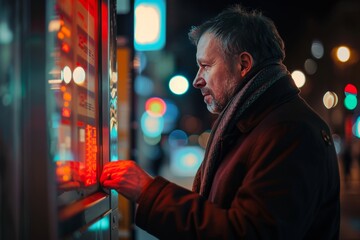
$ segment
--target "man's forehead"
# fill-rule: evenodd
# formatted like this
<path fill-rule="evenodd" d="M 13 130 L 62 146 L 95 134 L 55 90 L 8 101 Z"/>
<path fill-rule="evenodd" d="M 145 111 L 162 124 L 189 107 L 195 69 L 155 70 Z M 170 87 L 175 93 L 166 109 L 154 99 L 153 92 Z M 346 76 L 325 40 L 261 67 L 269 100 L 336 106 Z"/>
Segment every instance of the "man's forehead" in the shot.
<path fill-rule="evenodd" d="M 213 34 L 209 33 L 204 33 L 200 38 L 197 45 L 197 49 L 196 58 L 199 59 L 204 58 L 205 56 L 213 51 L 218 51 L 219 49 L 219 45 L 217 40 Z"/>

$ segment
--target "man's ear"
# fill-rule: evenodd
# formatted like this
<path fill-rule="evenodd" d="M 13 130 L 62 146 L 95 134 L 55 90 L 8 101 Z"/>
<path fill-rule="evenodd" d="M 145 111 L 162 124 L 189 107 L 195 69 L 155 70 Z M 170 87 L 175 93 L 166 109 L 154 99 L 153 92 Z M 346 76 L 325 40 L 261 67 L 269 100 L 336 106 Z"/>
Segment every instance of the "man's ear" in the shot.
<path fill-rule="evenodd" d="M 239 54 L 238 59 L 238 64 L 240 71 L 241 76 L 243 77 L 252 69 L 253 65 L 253 59 L 250 53 L 246 52 L 243 52 Z"/>

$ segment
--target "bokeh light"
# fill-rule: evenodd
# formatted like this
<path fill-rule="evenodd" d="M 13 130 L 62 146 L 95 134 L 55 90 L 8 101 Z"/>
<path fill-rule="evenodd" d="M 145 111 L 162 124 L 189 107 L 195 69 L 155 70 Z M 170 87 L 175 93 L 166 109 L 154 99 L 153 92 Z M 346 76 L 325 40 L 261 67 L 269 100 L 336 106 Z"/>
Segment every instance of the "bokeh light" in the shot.
<path fill-rule="evenodd" d="M 353 126 L 353 132 L 354 136 L 357 136 L 355 137 L 360 138 L 360 117 L 359 115 L 356 119 L 356 120 Z"/>
<path fill-rule="evenodd" d="M 61 78 L 66 84 L 70 83 L 72 76 L 72 72 L 70 68 L 71 67 L 65 66 L 61 72 Z"/>
<path fill-rule="evenodd" d="M 137 75 L 135 79 L 134 85 L 134 89 L 135 91 L 138 95 L 146 97 L 152 95 L 154 90 L 154 85 L 153 81 L 149 78 L 145 76 L 141 75 Z"/>
<path fill-rule="evenodd" d="M 304 68 L 307 74 L 312 75 L 316 73 L 317 69 L 317 63 L 312 59 L 306 59 L 305 63 L 304 64 Z"/>
<path fill-rule="evenodd" d="M 187 91 L 189 87 L 189 83 L 186 77 L 179 75 L 175 75 L 177 76 L 172 77 L 169 82 L 169 87 L 171 91 L 172 92 L 177 95 L 181 95 L 187 92 Z"/>
<path fill-rule="evenodd" d="M 177 129 L 177 130 L 172 131 L 169 135 L 168 140 L 170 147 L 174 147 L 185 146 L 188 142 L 188 137 L 186 133 L 182 130 Z"/>
<path fill-rule="evenodd" d="M 160 34 L 160 14 L 159 9 L 154 6 L 143 4 L 145 5 L 138 6 L 135 10 L 135 41 L 141 44 L 150 43 L 152 43 L 156 41 Z"/>
<path fill-rule="evenodd" d="M 203 148 L 205 149 L 207 145 L 208 140 L 210 136 L 210 130 L 206 131 L 201 134 L 200 134 L 199 138 L 198 142 L 199 140 L 199 145 Z"/>
<path fill-rule="evenodd" d="M 150 145 L 157 145 L 161 140 L 161 135 L 159 135 L 155 137 L 150 137 L 145 135 L 143 136 L 144 142 L 145 142 Z"/>
<path fill-rule="evenodd" d="M 336 93 L 331 91 L 327 91 L 324 95 L 323 98 L 323 102 L 324 106 L 328 109 L 334 108 L 337 105 L 338 101 L 338 97 Z"/>
<path fill-rule="evenodd" d="M 159 117 L 151 116 L 148 112 L 144 112 L 141 117 L 141 128 L 142 130 L 144 135 L 150 138 L 155 138 L 162 134 L 164 124 L 164 120 L 163 117 Z"/>
<path fill-rule="evenodd" d="M 356 86 L 352 84 L 347 84 L 344 89 L 345 95 L 351 94 L 356 95 L 357 95 L 357 91 L 358 93 Z"/>
<path fill-rule="evenodd" d="M 357 104 L 357 92 L 358 92 L 356 87 L 352 84 L 347 84 L 344 89 L 345 96 L 344 103 L 345 108 L 349 110 L 353 110 L 356 108 Z"/>
<path fill-rule="evenodd" d="M 145 110 L 152 116 L 163 116 L 166 111 L 166 104 L 164 100 L 158 97 L 152 97 L 147 100 L 145 104 Z"/>
<path fill-rule="evenodd" d="M 14 35 L 11 29 L 6 21 L 0 21 L 0 44 L 8 44 L 12 42 L 14 37 Z"/>
<path fill-rule="evenodd" d="M 84 83 L 86 76 L 85 70 L 80 66 L 79 66 L 75 68 L 73 74 L 73 78 L 75 83 L 80 85 L 80 84 Z"/>
<path fill-rule="evenodd" d="M 303 72 L 299 70 L 296 70 L 292 72 L 291 75 L 297 87 L 299 88 L 303 87 L 304 83 L 305 85 L 306 80 L 305 76 Z"/>
<path fill-rule="evenodd" d="M 341 46 L 337 48 L 336 53 L 337 59 L 341 62 L 347 62 L 350 58 L 350 49 L 348 47 L 344 46 Z"/>
<path fill-rule="evenodd" d="M 148 51 L 159 50 L 163 48 L 165 44 L 166 40 L 165 38 L 166 34 L 166 0 L 135 0 L 134 5 L 134 44 L 135 50 L 140 51 Z"/>
<path fill-rule="evenodd" d="M 357 96 L 352 94 L 350 94 L 345 96 L 344 103 L 345 107 L 349 110 L 354 110 L 356 108 L 357 104 Z"/>
<path fill-rule="evenodd" d="M 195 134 L 193 134 L 189 136 L 188 141 L 189 145 L 198 145 L 198 143 L 199 135 Z"/>
<path fill-rule="evenodd" d="M 170 169 L 173 174 L 179 176 L 186 177 L 190 177 L 195 175 L 203 160 L 204 156 L 204 150 L 201 148 L 197 146 L 185 146 L 187 147 L 182 147 L 178 148 L 173 151 L 172 152 L 170 160 Z"/>
<path fill-rule="evenodd" d="M 321 59 L 323 57 L 324 53 L 324 48 L 322 43 L 318 40 L 314 40 L 312 43 L 311 48 L 311 52 L 313 56 L 314 57 L 318 59 Z"/>
<path fill-rule="evenodd" d="M 163 133 L 168 133 L 174 129 L 176 122 L 179 116 L 179 109 L 175 103 L 172 100 L 168 99 L 164 99 L 164 100 L 166 104 L 166 110 L 164 116 L 163 114 L 164 120 L 164 126 Z"/>

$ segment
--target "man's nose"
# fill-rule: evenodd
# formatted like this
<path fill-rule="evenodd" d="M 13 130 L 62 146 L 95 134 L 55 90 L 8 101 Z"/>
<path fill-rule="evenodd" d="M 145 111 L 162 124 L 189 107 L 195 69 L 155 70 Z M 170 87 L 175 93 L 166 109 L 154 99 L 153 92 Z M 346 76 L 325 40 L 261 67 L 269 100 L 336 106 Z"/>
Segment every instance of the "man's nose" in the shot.
<path fill-rule="evenodd" d="M 206 82 L 204 78 L 198 73 L 193 81 L 193 84 L 194 88 L 200 89 L 204 87 L 206 84 Z"/>
<path fill-rule="evenodd" d="M 204 87 L 205 87 L 206 83 L 206 82 L 203 78 L 199 77 L 201 78 L 195 78 L 193 82 L 193 86 L 198 89 L 200 89 Z"/>

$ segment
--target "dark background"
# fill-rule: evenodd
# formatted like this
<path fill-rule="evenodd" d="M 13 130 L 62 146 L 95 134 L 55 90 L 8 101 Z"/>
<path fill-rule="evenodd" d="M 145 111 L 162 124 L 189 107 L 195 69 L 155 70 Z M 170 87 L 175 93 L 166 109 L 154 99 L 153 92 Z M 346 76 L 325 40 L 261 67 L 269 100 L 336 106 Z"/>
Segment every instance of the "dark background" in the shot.
<path fill-rule="evenodd" d="M 359 73 L 357 60 L 351 64 L 338 65 L 332 57 L 332 52 L 335 47 L 344 44 L 350 46 L 355 55 L 359 50 L 360 36 L 360 2 L 355 0 L 309 1 L 311 0 L 295 1 L 274 0 L 276 1 L 246 0 L 242 1 L 226 0 L 207 1 L 203 0 L 183 0 L 179 1 L 167 0 L 167 26 L 166 45 L 163 51 L 173 54 L 175 63 L 175 72 L 184 74 L 191 82 L 196 73 L 197 69 L 195 60 L 196 48 L 189 42 L 187 34 L 191 26 L 200 24 L 209 18 L 214 16 L 223 9 L 235 3 L 239 3 L 246 8 L 260 10 L 266 16 L 273 20 L 285 43 L 286 53 L 285 63 L 291 73 L 295 69 L 304 71 L 304 61 L 308 58 L 315 60 L 319 68 L 314 75 L 306 76 L 307 82 L 301 90 L 301 94 L 317 112 L 325 118 L 336 132 L 343 135 L 343 120 L 340 115 L 346 114 L 342 103 L 344 97 L 343 88 L 349 81 L 357 86 Z M 186 105 L 181 108 L 182 114 L 190 114 L 202 118 L 206 117 L 213 118 L 208 114 L 201 95 L 198 90 L 191 87 L 186 96 L 171 96 L 181 105 Z M 322 98 L 325 92 L 330 90 L 338 93 L 339 103 L 335 109 L 327 110 L 322 103 Z M 322 42 L 325 51 L 323 59 L 314 59 L 311 55 L 311 44 L 315 39 Z M 206 124 L 202 127 L 206 129 L 210 126 Z M 167 91 L 160 93 L 166 95 Z"/>
<path fill-rule="evenodd" d="M 331 127 L 338 151 L 341 174 L 341 200 L 342 214 L 340 239 L 359 239 L 360 229 L 360 192 L 360 162 L 353 160 L 350 174 L 346 175 L 343 171 L 343 161 L 342 156 L 344 143 L 349 140 L 353 146 L 353 153 L 360 155 L 360 140 L 351 133 L 352 127 L 346 126 L 346 119 L 354 120 L 360 116 L 360 109 L 359 105 L 352 111 L 345 109 L 344 104 L 345 93 L 344 88 L 346 84 L 351 83 L 359 89 L 360 71 L 359 61 L 360 45 L 360 0 L 333 0 L 327 1 L 305 0 L 301 1 L 267 0 L 246 0 L 242 1 L 224 0 L 167 0 L 166 46 L 160 53 L 172 57 L 164 59 L 151 52 L 146 53 L 149 57 L 149 67 L 142 73 L 150 76 L 156 86 L 154 96 L 172 99 L 180 109 L 180 115 L 177 128 L 182 129 L 189 134 L 199 134 L 210 129 L 213 121 L 217 117 L 208 112 L 200 91 L 191 87 L 187 93 L 177 97 L 167 89 L 167 82 L 172 74 L 183 74 L 191 83 L 197 71 L 197 67 L 195 59 L 196 47 L 192 45 L 188 39 L 187 33 L 193 25 L 198 25 L 212 17 L 231 4 L 239 3 L 246 8 L 259 10 L 266 16 L 272 19 L 285 43 L 286 55 L 284 62 L 290 72 L 297 70 L 303 71 L 306 77 L 306 83 L 301 89 L 300 94 Z M 334 50 L 341 45 L 347 45 L 351 51 L 351 61 L 344 63 L 339 63 L 334 56 Z M 334 108 L 328 109 L 323 105 L 323 95 L 330 90 L 338 95 L 338 103 Z M 324 56 L 318 60 L 311 55 L 311 45 L 313 41 L 320 41 L 324 48 Z M 307 58 L 315 61 L 317 65 L 316 73 L 309 75 L 304 70 L 304 63 Z M 193 132 L 189 132 L 189 122 L 184 120 L 184 116 L 192 116 L 200 123 L 199 128 Z M 168 68 L 169 59 L 173 60 L 173 68 L 168 76 L 161 76 L 156 74 L 155 68 Z M 186 186 L 191 186 L 191 181 L 184 182 L 182 178 L 175 178 L 171 180 Z M 137 106 L 143 112 L 140 100 Z M 165 177 L 172 177 L 171 173 Z"/>

